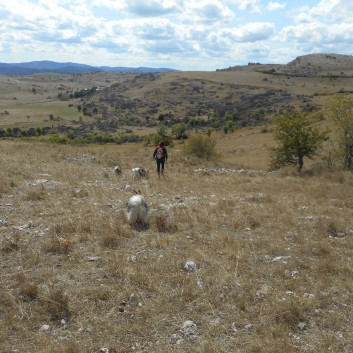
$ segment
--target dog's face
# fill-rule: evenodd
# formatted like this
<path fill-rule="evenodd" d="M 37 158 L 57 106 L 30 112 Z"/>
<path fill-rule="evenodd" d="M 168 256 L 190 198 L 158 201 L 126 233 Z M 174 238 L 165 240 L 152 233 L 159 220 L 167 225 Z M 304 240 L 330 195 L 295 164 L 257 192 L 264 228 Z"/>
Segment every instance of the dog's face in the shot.
<path fill-rule="evenodd" d="M 140 170 L 140 175 L 143 177 L 147 177 L 148 175 L 148 171 L 146 169 L 142 168 Z"/>

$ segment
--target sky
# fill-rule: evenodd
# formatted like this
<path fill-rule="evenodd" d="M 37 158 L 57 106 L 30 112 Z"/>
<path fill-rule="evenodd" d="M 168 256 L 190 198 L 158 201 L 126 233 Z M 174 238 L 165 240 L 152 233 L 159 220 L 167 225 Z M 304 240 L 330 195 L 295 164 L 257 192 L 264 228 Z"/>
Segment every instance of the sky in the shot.
<path fill-rule="evenodd" d="M 152 67 L 157 68 L 165 67 L 185 71 L 211 71 L 238 65 L 246 65 L 250 62 L 285 64 L 293 60 L 298 56 L 315 53 L 353 54 L 353 0 L 222 0 L 30 0 L 0 0 L 0 63 L 16 63 L 41 60 L 48 60 L 60 62 L 72 62 L 98 66 Z"/>

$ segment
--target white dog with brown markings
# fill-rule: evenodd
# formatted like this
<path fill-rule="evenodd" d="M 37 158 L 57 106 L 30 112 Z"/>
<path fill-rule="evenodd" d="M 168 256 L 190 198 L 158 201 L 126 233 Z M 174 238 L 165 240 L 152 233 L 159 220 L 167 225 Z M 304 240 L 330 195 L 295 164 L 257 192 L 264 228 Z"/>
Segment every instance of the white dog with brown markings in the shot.
<path fill-rule="evenodd" d="M 148 176 L 148 170 L 144 168 L 133 168 L 131 171 L 131 175 L 133 179 L 141 179 L 143 177 L 147 178 Z"/>
<path fill-rule="evenodd" d="M 147 224 L 148 208 L 147 204 L 144 198 L 141 194 L 140 191 L 134 191 L 135 194 L 131 197 L 130 198 L 127 205 L 127 217 L 130 224 L 135 226 L 142 225 L 142 226 Z"/>

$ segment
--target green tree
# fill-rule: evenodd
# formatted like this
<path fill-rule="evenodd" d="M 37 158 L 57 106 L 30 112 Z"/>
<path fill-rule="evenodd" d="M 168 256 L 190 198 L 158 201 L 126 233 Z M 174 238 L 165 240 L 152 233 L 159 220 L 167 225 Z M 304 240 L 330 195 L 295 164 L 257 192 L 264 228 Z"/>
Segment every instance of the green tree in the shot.
<path fill-rule="evenodd" d="M 276 147 L 270 148 L 272 153 L 271 167 L 275 169 L 289 165 L 296 165 L 299 171 L 302 170 L 304 163 L 304 157 L 312 159 L 323 142 L 328 139 L 328 130 L 321 132 L 317 129 L 311 126 L 312 123 L 304 112 L 296 111 L 277 115 L 274 119 L 275 126 L 274 133 L 274 138 L 278 144 Z"/>
<path fill-rule="evenodd" d="M 157 134 L 161 136 L 163 140 L 164 139 L 168 137 L 167 131 L 167 128 L 163 125 L 161 125 L 157 130 Z"/>
<path fill-rule="evenodd" d="M 338 127 L 338 155 L 342 157 L 344 167 L 349 170 L 353 170 L 353 99 L 347 96 L 340 97 L 336 96 L 328 105 L 328 109 L 332 118 L 336 123 Z"/>
<path fill-rule="evenodd" d="M 174 136 L 175 134 L 176 139 L 178 139 L 178 140 L 184 137 L 185 135 L 186 129 L 187 131 L 187 126 L 183 123 L 179 123 L 172 125 L 171 130 L 171 131 Z"/>

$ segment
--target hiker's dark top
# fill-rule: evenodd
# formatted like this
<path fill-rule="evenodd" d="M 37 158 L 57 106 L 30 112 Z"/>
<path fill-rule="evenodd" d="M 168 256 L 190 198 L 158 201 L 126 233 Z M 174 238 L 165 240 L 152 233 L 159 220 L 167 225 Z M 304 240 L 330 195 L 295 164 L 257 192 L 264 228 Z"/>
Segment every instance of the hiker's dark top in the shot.
<path fill-rule="evenodd" d="M 159 159 L 167 160 L 168 159 L 168 155 L 167 150 L 165 146 L 161 147 L 157 146 L 159 147 L 156 147 L 153 154 L 153 158 L 157 159 L 156 158 L 158 149 L 161 148 L 162 148 L 163 152 L 163 156 Z"/>

